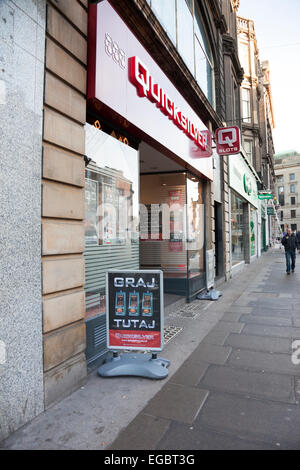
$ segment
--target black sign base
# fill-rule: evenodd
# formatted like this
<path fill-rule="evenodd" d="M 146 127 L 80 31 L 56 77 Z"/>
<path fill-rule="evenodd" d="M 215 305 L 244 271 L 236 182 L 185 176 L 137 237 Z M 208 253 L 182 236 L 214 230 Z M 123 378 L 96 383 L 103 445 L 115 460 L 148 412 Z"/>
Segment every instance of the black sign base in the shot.
<path fill-rule="evenodd" d="M 114 356 L 108 359 L 98 370 L 98 374 L 103 377 L 128 376 L 139 376 L 152 379 L 162 379 L 168 376 L 168 368 L 170 364 L 169 360 L 159 357 L 155 354 L 129 353 L 118 355 L 114 352 Z"/>

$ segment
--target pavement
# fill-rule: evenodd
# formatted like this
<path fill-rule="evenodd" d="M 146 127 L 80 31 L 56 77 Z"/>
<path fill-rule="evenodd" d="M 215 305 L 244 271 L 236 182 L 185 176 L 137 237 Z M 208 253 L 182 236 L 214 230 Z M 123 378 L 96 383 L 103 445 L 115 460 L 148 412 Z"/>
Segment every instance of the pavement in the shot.
<path fill-rule="evenodd" d="M 168 450 L 229 450 L 300 449 L 300 363 L 300 351 L 293 354 L 293 342 L 300 339 L 300 265 L 294 274 L 286 276 L 283 250 L 271 250 L 245 268 L 229 281 L 218 287 L 224 293 L 218 301 L 196 301 L 168 313 L 165 323 L 175 335 L 164 348 L 163 356 L 171 360 L 168 379 L 157 381 L 134 377 L 101 378 L 94 372 L 89 375 L 86 385 L 24 426 L 0 444 L 1 449 L 45 449 Z"/>

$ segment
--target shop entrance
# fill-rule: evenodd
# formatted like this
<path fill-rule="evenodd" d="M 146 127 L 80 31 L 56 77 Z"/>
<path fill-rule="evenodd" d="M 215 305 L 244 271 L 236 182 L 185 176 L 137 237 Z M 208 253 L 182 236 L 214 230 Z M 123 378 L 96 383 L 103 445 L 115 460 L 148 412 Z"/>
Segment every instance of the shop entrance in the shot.
<path fill-rule="evenodd" d="M 190 301 L 205 285 L 205 270 L 204 266 L 205 238 L 204 182 L 173 161 L 143 142 L 136 145 L 129 140 L 117 135 L 115 130 L 86 123 L 86 143 L 85 226 L 85 293 L 86 315 L 85 319 L 87 339 L 86 355 L 88 368 L 92 369 L 101 362 L 106 351 L 106 309 L 105 284 L 106 272 L 110 269 L 126 270 L 149 269 L 162 269 L 164 276 L 165 306 L 181 298 Z"/>
<path fill-rule="evenodd" d="M 199 291 L 205 287 L 204 248 L 205 241 L 204 230 L 205 211 L 204 206 L 204 183 L 179 165 L 161 154 L 143 142 L 140 147 L 140 259 L 141 269 L 161 269 L 164 274 L 164 290 L 166 295 L 185 296 L 189 302 Z"/>

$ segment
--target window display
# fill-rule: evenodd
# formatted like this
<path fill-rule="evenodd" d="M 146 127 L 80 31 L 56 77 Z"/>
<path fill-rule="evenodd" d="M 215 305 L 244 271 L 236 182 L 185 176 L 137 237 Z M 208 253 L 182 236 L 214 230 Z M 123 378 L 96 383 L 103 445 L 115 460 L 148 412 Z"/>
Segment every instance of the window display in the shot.
<path fill-rule="evenodd" d="M 85 282 L 86 298 L 86 319 L 105 313 L 105 272 L 109 269 L 139 269 L 139 180 L 138 152 L 121 141 L 90 124 L 86 124 L 86 154 L 91 160 L 86 170 L 85 203 L 86 210 L 85 223 L 85 239 L 86 243 L 85 256 L 85 262 L 86 278 Z M 126 308 L 122 298 L 122 292 L 119 292 L 118 303 L 119 315 L 122 315 Z"/>
<path fill-rule="evenodd" d="M 233 266 L 245 259 L 244 258 L 244 246 L 243 233 L 244 225 L 243 220 L 244 216 L 243 209 L 243 200 L 238 197 L 232 190 L 231 192 L 231 229 L 232 251 L 232 264 Z"/>

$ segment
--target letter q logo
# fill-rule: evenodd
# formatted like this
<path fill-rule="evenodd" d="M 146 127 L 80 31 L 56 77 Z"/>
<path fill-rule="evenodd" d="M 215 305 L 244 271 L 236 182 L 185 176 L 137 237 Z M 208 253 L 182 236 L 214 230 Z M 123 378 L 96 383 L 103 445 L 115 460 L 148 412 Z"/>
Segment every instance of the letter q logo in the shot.
<path fill-rule="evenodd" d="M 292 363 L 295 365 L 299 365 L 300 363 L 300 340 L 294 340 L 292 344 L 292 349 L 293 351 L 291 359 L 292 359 Z"/>

